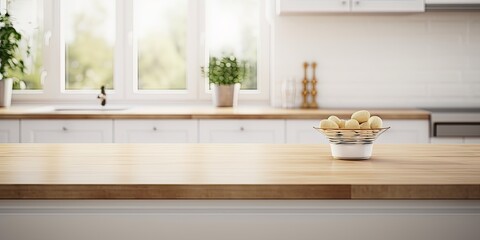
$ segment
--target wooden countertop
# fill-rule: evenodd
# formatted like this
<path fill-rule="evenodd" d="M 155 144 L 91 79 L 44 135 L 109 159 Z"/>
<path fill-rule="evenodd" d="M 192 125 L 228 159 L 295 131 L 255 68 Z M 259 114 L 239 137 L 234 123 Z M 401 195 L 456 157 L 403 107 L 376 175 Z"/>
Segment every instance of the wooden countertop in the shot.
<path fill-rule="evenodd" d="M 231 108 L 217 108 L 208 106 L 194 106 L 188 107 L 184 106 L 166 107 L 131 107 L 125 110 L 99 111 L 81 111 L 77 110 L 69 111 L 55 111 L 54 106 L 13 106 L 9 108 L 0 108 L 0 119 L 313 119 L 317 120 L 327 118 L 331 115 L 336 115 L 341 118 L 350 118 L 351 114 L 359 109 L 286 109 L 266 107 L 250 107 L 250 106 Z M 430 117 L 430 112 L 418 109 L 368 109 L 373 115 L 377 115 L 384 119 L 421 119 L 428 120 Z"/>
<path fill-rule="evenodd" d="M 375 145 L 371 160 L 355 161 L 333 160 L 328 145 L 216 144 L 0 144 L 0 199 L 480 199 L 480 145 Z"/>

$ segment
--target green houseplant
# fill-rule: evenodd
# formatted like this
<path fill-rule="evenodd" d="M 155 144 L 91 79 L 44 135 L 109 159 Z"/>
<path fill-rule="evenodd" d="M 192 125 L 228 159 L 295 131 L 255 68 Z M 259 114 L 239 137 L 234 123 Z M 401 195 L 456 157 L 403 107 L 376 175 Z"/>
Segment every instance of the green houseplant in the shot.
<path fill-rule="evenodd" d="M 20 43 L 22 40 L 22 34 L 16 30 L 12 23 L 10 15 L 9 16 L 8 12 L 4 14 L 0 12 L 0 107 L 6 107 L 10 106 L 11 102 L 12 91 L 13 85 L 13 79 L 9 77 L 9 71 L 18 71 L 25 73 L 26 68 L 24 62 L 21 58 L 20 50 Z M 27 47 L 27 54 L 29 54 L 29 50 Z"/>
<path fill-rule="evenodd" d="M 201 67 L 204 77 L 208 77 L 212 92 L 213 102 L 216 107 L 232 107 L 237 105 L 241 82 L 248 76 L 248 65 L 246 61 L 239 61 L 234 55 L 224 55 L 220 57 L 211 56 L 209 60 L 208 68 Z"/>

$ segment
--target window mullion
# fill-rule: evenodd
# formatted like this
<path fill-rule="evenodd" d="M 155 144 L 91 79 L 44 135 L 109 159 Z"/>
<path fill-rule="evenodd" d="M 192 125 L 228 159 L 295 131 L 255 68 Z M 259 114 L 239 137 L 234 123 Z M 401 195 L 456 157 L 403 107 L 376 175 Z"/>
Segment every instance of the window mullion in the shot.
<path fill-rule="evenodd" d="M 7 0 L 0 0 L 0 11 L 2 14 L 6 12 L 7 8 L 6 4 L 7 2 Z"/>
<path fill-rule="evenodd" d="M 44 94 L 46 98 L 57 99 L 61 97 L 62 80 L 64 79 L 64 64 L 62 60 L 64 57 L 64 52 L 62 46 L 61 20 L 61 0 L 45 0 L 45 11 L 44 15 L 45 25 L 45 32 L 51 34 L 50 40 L 45 50 L 44 67 L 47 75 L 46 75 L 43 87 L 44 87 Z"/>
<path fill-rule="evenodd" d="M 190 95 L 192 99 L 198 99 L 200 95 L 198 90 L 199 86 L 203 86 L 202 78 L 200 72 L 200 68 L 202 61 L 200 60 L 202 57 L 201 52 L 203 48 L 204 42 L 204 38 L 202 33 L 204 32 L 203 24 L 204 12 L 203 14 L 204 6 L 204 0 L 199 0 L 197 1 L 189 1 L 188 12 L 187 27 L 187 90 Z"/>
<path fill-rule="evenodd" d="M 207 50 L 206 27 L 206 8 L 205 4 L 206 4 L 205 0 L 199 0 L 198 3 L 198 31 L 199 41 L 197 52 L 197 59 L 198 63 L 197 64 L 198 71 L 200 71 L 200 66 L 206 66 Z M 211 94 L 206 93 L 206 86 L 205 79 L 200 73 L 198 79 L 198 85 L 196 90 L 199 97 L 199 99 L 206 100 L 211 98 Z"/>
<path fill-rule="evenodd" d="M 132 7 L 131 9 L 132 1 L 130 0 L 116 0 L 116 15 L 115 19 L 116 33 L 114 60 L 114 86 L 116 98 L 123 99 L 125 98 L 127 90 L 127 83 L 131 82 L 131 78 L 129 74 L 130 67 L 128 55 L 129 51 L 129 41 L 128 37 L 131 30 L 131 15 Z"/>

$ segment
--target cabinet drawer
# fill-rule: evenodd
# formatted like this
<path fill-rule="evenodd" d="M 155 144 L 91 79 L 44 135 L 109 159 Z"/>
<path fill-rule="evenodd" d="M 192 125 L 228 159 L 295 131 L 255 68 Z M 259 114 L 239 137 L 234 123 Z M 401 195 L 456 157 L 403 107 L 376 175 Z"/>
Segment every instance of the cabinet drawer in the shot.
<path fill-rule="evenodd" d="M 114 125 L 115 137 L 114 142 L 121 143 L 196 143 L 198 140 L 197 120 L 115 120 Z"/>
<path fill-rule="evenodd" d="M 386 12 L 425 12 L 425 0 L 276 0 L 276 6 L 277 14 L 281 15 L 296 14 L 328 13 L 367 12 L 365 13 Z"/>
<path fill-rule="evenodd" d="M 286 143 L 293 144 L 320 144 L 318 143 L 327 144 L 329 140 L 322 134 L 313 128 L 314 126 L 318 126 L 320 121 L 318 120 L 286 120 Z"/>
<path fill-rule="evenodd" d="M 20 120 L 0 120 L 0 143 L 19 143 L 20 139 Z"/>
<path fill-rule="evenodd" d="M 351 11 L 354 12 L 425 12 L 425 4 L 424 0 L 351 0 Z"/>
<path fill-rule="evenodd" d="M 285 120 L 199 120 L 199 131 L 200 129 L 199 138 L 201 143 L 285 143 Z"/>
<path fill-rule="evenodd" d="M 346 12 L 350 11 L 350 7 L 351 1 L 349 0 L 320 0 L 322 1 L 316 0 L 277 0 L 276 2 L 277 14 L 281 15 L 286 14 L 312 13 L 325 12 Z"/>
<path fill-rule="evenodd" d="M 480 138 L 478 137 L 433 137 L 431 138 L 430 139 L 430 143 L 435 144 L 480 144 Z"/>
<path fill-rule="evenodd" d="M 463 143 L 468 144 L 480 144 L 480 137 L 466 137 L 463 139 Z"/>
<path fill-rule="evenodd" d="M 429 120 L 383 120 L 383 127 L 392 127 L 381 135 L 378 138 L 374 143 L 385 144 L 425 144 L 429 143 Z"/>
<path fill-rule="evenodd" d="M 109 143 L 113 142 L 113 127 L 112 120 L 21 120 L 21 142 L 26 143 Z"/>

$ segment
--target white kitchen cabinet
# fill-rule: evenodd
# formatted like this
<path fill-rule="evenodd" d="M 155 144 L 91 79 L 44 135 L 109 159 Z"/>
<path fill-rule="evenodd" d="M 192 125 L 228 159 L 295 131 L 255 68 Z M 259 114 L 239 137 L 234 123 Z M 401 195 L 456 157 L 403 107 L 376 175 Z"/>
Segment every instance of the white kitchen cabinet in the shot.
<path fill-rule="evenodd" d="M 466 137 L 462 140 L 464 140 L 463 143 L 468 144 L 480 144 L 480 137 Z"/>
<path fill-rule="evenodd" d="M 113 142 L 113 120 L 21 120 L 21 142 L 26 143 L 109 143 Z"/>
<path fill-rule="evenodd" d="M 350 7 L 351 1 L 349 0 L 322 0 L 324 1 L 316 0 L 277 0 L 277 13 L 280 14 L 310 13 L 325 12 L 346 12 L 350 11 Z"/>
<path fill-rule="evenodd" d="M 276 4 L 277 14 L 281 15 L 285 14 L 322 13 L 332 13 L 339 12 L 337 13 L 356 12 L 425 12 L 425 0 L 277 0 Z"/>
<path fill-rule="evenodd" d="M 480 144 L 480 138 L 478 137 L 433 137 L 431 138 L 430 139 L 430 143 L 435 144 Z"/>
<path fill-rule="evenodd" d="M 197 120 L 182 120 L 114 120 L 114 134 L 115 132 L 114 142 L 119 143 L 196 143 L 198 140 Z"/>
<path fill-rule="evenodd" d="M 199 139 L 200 143 L 285 143 L 285 120 L 199 120 Z"/>
<path fill-rule="evenodd" d="M 461 137 L 434 137 L 430 138 L 430 143 L 433 144 L 462 144 L 463 142 L 463 138 Z"/>
<path fill-rule="evenodd" d="M 313 128 L 314 126 L 318 126 L 320 121 L 318 120 L 286 120 L 286 143 L 291 144 L 315 144 L 317 143 L 328 144 L 328 139 L 322 134 Z"/>
<path fill-rule="evenodd" d="M 387 144 L 400 144 L 429 143 L 429 124 L 428 120 L 384 120 L 384 127 L 392 127 L 380 136 L 374 143 Z M 326 137 L 314 129 L 313 126 L 317 126 L 320 122 L 317 120 L 287 120 L 286 127 L 287 136 L 286 137 L 286 142 L 289 143 L 316 144 L 314 143 L 329 143 Z"/>
<path fill-rule="evenodd" d="M 425 4 L 424 0 L 351 0 L 351 11 L 354 12 L 425 12 Z"/>
<path fill-rule="evenodd" d="M 20 141 L 20 120 L 0 120 L 0 143 L 19 143 Z"/>
<path fill-rule="evenodd" d="M 383 127 L 391 127 L 379 137 L 375 142 L 381 144 L 425 144 L 429 143 L 429 120 L 383 120 Z"/>
<path fill-rule="evenodd" d="M 425 0 L 425 3 L 428 4 L 480 4 L 480 0 Z"/>

